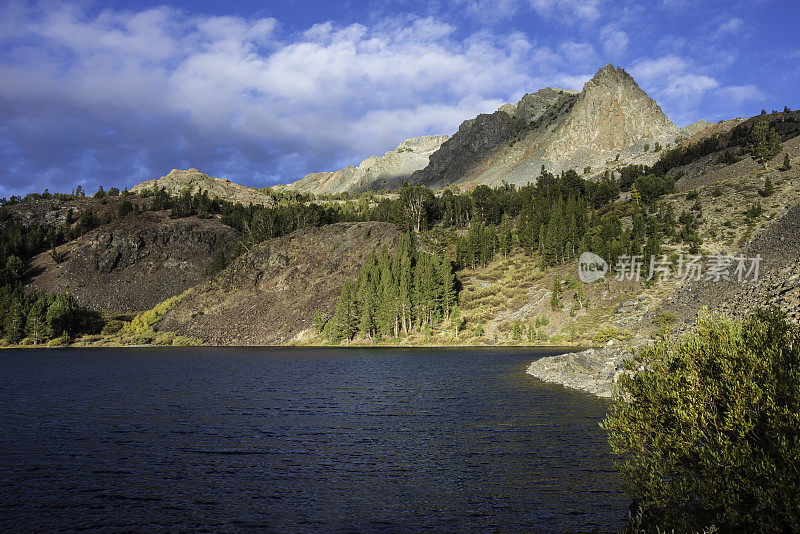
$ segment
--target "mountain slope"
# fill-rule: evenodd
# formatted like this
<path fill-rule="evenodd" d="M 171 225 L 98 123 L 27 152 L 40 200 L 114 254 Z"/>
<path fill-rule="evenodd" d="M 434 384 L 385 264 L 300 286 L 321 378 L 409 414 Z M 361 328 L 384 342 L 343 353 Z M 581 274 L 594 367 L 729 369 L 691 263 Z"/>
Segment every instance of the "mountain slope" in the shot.
<path fill-rule="evenodd" d="M 589 167 L 592 175 L 625 163 L 652 164 L 658 157 L 656 143 L 665 147 L 684 134 L 622 68 L 609 64 L 600 69 L 580 92 L 549 87 L 526 95 L 517 104 L 506 104 L 493 113 L 481 115 L 463 122 L 453 137 L 439 136 L 411 139 L 384 156 L 367 158 L 358 167 L 350 166 L 335 172 L 313 173 L 285 187 L 303 192 L 329 194 L 398 188 L 406 181 L 436 189 L 455 184 L 470 188 L 480 184 L 496 186 L 505 182 L 520 185 L 536 180 L 543 166 L 550 172 L 574 169 L 580 172 Z"/>
<path fill-rule="evenodd" d="M 75 240 L 58 247 L 58 251 L 66 254 L 66 260 L 59 264 L 55 263 L 49 253 L 43 253 L 32 259 L 28 267 L 30 288 L 45 292 L 55 292 L 69 290 L 82 306 L 101 311 L 130 312 L 146 310 L 163 300 L 178 294 L 202 281 L 205 277 L 205 270 L 219 251 L 233 246 L 241 237 L 239 233 L 215 219 L 202 219 L 195 217 L 170 219 L 167 212 L 145 212 L 130 214 L 92 231 Z"/>
<path fill-rule="evenodd" d="M 681 132 L 625 71 L 609 64 L 599 70 L 580 93 L 547 88 L 526 96 L 517 104 L 503 106 L 491 116 L 483 115 L 462 124 L 458 132 L 431 157 L 431 164 L 411 177 L 414 183 L 436 188 L 454 183 L 471 187 L 480 184 L 499 185 L 505 182 L 521 185 L 535 180 L 543 165 L 550 173 L 572 168 L 580 171 L 589 166 L 594 174 L 618 163 L 652 163 L 659 155 L 644 151 L 645 145 L 672 143 Z"/>
<path fill-rule="evenodd" d="M 289 342 L 302 332 L 312 327 L 316 310 L 320 310 L 325 318 L 330 316 L 345 280 L 353 279 L 371 251 L 385 245 L 394 250 L 402 234 L 394 224 L 374 222 L 341 223 L 320 227 L 307 227 L 288 235 L 263 242 L 235 261 L 224 271 L 186 296 L 158 325 L 158 330 L 183 333 L 222 345 L 271 345 Z"/>
<path fill-rule="evenodd" d="M 364 160 L 356 167 L 351 165 L 337 171 L 312 173 L 297 181 L 287 185 L 286 189 L 315 194 L 333 194 L 343 192 L 358 192 L 398 187 L 416 171 L 428 165 L 429 156 L 437 150 L 449 137 L 442 135 L 438 136 L 427 136 L 408 139 L 399 145 L 395 150 L 386 152 L 385 156 L 373 156 Z"/>
<path fill-rule="evenodd" d="M 601 153 L 631 149 L 641 150 L 645 140 L 671 142 L 682 132 L 666 116 L 658 105 L 641 89 L 627 72 L 608 64 L 586 83 L 572 110 L 555 131 L 546 149 L 547 159 L 556 162 L 579 151 L 590 151 Z"/>

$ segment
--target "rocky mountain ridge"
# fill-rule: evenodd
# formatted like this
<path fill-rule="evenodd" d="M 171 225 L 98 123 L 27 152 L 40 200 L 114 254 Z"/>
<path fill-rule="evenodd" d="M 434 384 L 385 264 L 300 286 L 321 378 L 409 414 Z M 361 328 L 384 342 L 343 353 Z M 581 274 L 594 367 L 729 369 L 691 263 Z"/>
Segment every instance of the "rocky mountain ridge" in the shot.
<path fill-rule="evenodd" d="M 481 184 L 496 186 L 505 183 L 521 185 L 535 181 L 543 167 L 550 172 L 574 169 L 580 172 L 588 168 L 590 174 L 595 175 L 612 166 L 626 163 L 652 164 L 659 156 L 656 146 L 665 146 L 675 143 L 685 134 L 669 120 L 657 103 L 648 96 L 624 69 L 608 64 L 597 71 L 580 92 L 549 87 L 525 95 L 516 103 L 503 105 L 497 111 L 464 121 L 452 137 L 438 136 L 423 139 L 433 140 L 417 158 L 417 150 L 402 152 L 403 145 L 381 157 L 370 157 L 357 167 L 352 166 L 330 173 L 313 173 L 285 187 L 305 192 L 329 194 L 398 188 L 405 182 L 436 189 L 453 184 L 469 189 Z M 689 129 L 693 134 L 702 131 L 706 125 L 698 124 Z"/>
<path fill-rule="evenodd" d="M 386 152 L 384 156 L 371 156 L 356 166 L 351 165 L 336 171 L 311 173 L 299 180 L 285 186 L 286 189 L 307 193 L 322 194 L 333 194 L 344 192 L 356 193 L 368 190 L 378 190 L 398 187 L 416 171 L 428 165 L 430 155 L 437 151 L 449 137 L 445 135 L 415 137 L 404 141 L 395 149 Z"/>
<path fill-rule="evenodd" d="M 596 174 L 612 163 L 653 163 L 659 155 L 644 148 L 659 143 L 665 146 L 681 135 L 680 129 L 669 120 L 660 108 L 623 69 L 608 64 L 586 83 L 581 92 L 547 88 L 525 96 L 515 105 L 505 105 L 492 115 L 483 115 L 462 124 L 457 133 L 434 154 L 428 167 L 414 174 L 411 182 L 435 188 L 455 184 L 470 188 L 480 184 L 495 186 L 505 183 L 521 185 L 535 181 L 542 167 L 551 172 L 573 169 L 581 171 L 589 167 L 591 174 Z"/>

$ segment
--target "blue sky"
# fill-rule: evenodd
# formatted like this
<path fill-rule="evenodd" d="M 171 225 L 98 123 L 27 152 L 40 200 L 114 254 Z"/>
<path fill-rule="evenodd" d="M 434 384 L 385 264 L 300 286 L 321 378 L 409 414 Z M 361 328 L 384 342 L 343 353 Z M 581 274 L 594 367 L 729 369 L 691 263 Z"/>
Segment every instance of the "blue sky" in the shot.
<path fill-rule="evenodd" d="M 69 191 L 79 184 L 92 193 L 98 185 L 124 187 L 168 173 L 173 168 L 195 168 L 248 185 L 263 186 L 294 181 L 309 172 L 336 169 L 394 148 L 407 137 L 454 132 L 462 121 L 547 86 L 577 89 L 608 61 L 625 68 L 680 127 L 701 118 L 711 121 L 800 105 L 800 40 L 796 27 L 800 6 L 795 0 L 578 0 L 326 1 L 321 0 L 160 2 L 119 0 L 115 2 L 0 2 L 0 197 L 34 191 Z"/>

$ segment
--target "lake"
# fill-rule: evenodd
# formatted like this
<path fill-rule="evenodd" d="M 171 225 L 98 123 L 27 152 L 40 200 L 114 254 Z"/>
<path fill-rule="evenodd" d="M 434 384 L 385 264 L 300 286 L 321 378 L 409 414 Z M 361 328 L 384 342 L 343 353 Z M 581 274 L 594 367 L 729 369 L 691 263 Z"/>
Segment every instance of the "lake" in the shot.
<path fill-rule="evenodd" d="M 615 531 L 623 526 L 629 500 L 623 495 L 604 433 L 598 426 L 609 402 L 541 382 L 524 373 L 531 360 L 564 349 L 482 348 L 471 349 L 143 348 L 139 349 L 0 350 L 0 531 L 100 530 L 149 532 L 180 531 L 337 532 L 568 532 Z"/>

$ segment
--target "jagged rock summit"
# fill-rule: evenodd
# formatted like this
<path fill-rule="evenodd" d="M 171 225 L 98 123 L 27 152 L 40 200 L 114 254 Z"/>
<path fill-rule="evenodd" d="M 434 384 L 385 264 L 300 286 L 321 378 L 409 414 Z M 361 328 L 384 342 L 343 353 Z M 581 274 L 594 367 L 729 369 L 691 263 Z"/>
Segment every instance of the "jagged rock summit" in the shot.
<path fill-rule="evenodd" d="M 449 137 L 442 135 L 411 138 L 404 141 L 394 150 L 386 152 L 384 156 L 371 156 L 360 163 L 357 167 L 352 165 L 336 171 L 311 173 L 299 180 L 286 186 L 287 189 L 316 194 L 333 194 L 343 192 L 358 192 L 398 187 L 416 171 L 427 166 L 431 154 L 437 150 Z"/>
<path fill-rule="evenodd" d="M 658 104 L 645 93 L 628 73 L 621 68 L 608 64 L 596 73 L 594 77 L 585 84 L 571 111 L 559 125 L 546 149 L 547 159 L 556 162 L 577 151 L 586 150 L 600 153 L 641 147 L 641 140 L 673 142 L 675 137 L 681 133 L 679 128 L 667 118 Z"/>
<path fill-rule="evenodd" d="M 668 119 L 659 106 L 638 86 L 633 78 L 621 68 L 609 64 L 599 70 L 584 86 L 581 92 L 548 88 L 526 95 L 516 104 L 507 104 L 491 115 L 485 114 L 464 122 L 457 133 L 434 154 L 428 167 L 414 174 L 411 182 L 438 189 L 453 183 L 469 188 L 480 184 L 499 185 L 505 182 L 520 185 L 535 181 L 543 166 L 550 172 L 574 169 L 581 173 L 588 166 L 592 175 L 611 167 L 627 163 L 651 163 L 659 156 L 644 146 L 654 147 L 657 141 L 662 147 L 674 142 L 681 133 L 680 129 Z"/>
<path fill-rule="evenodd" d="M 186 170 L 174 169 L 168 174 L 156 180 L 145 181 L 133 187 L 131 191 L 136 192 L 147 190 L 151 190 L 155 187 L 160 188 L 173 195 L 180 195 L 187 187 L 191 193 L 207 191 L 210 198 L 216 196 L 232 202 L 240 202 L 245 205 L 252 204 L 271 205 L 273 201 L 269 196 L 258 191 L 232 182 L 230 180 L 212 177 L 194 168 Z"/>
<path fill-rule="evenodd" d="M 502 105 L 496 112 L 464 121 L 452 137 L 438 136 L 408 140 L 386 156 L 369 158 L 357 167 L 350 167 L 331 173 L 314 173 L 286 187 L 312 193 L 331 193 L 398 188 L 404 181 L 437 189 L 453 184 L 468 188 L 481 184 L 495 186 L 504 183 L 522 185 L 536 180 L 543 165 L 550 173 L 571 169 L 582 172 L 588 167 L 590 175 L 597 175 L 607 169 L 630 163 L 652 164 L 660 155 L 655 147 L 666 147 L 685 135 L 624 69 L 608 64 L 597 71 L 580 92 L 549 87 L 524 95 L 518 103 Z M 405 152 L 403 146 L 413 141 L 423 145 Z"/>

